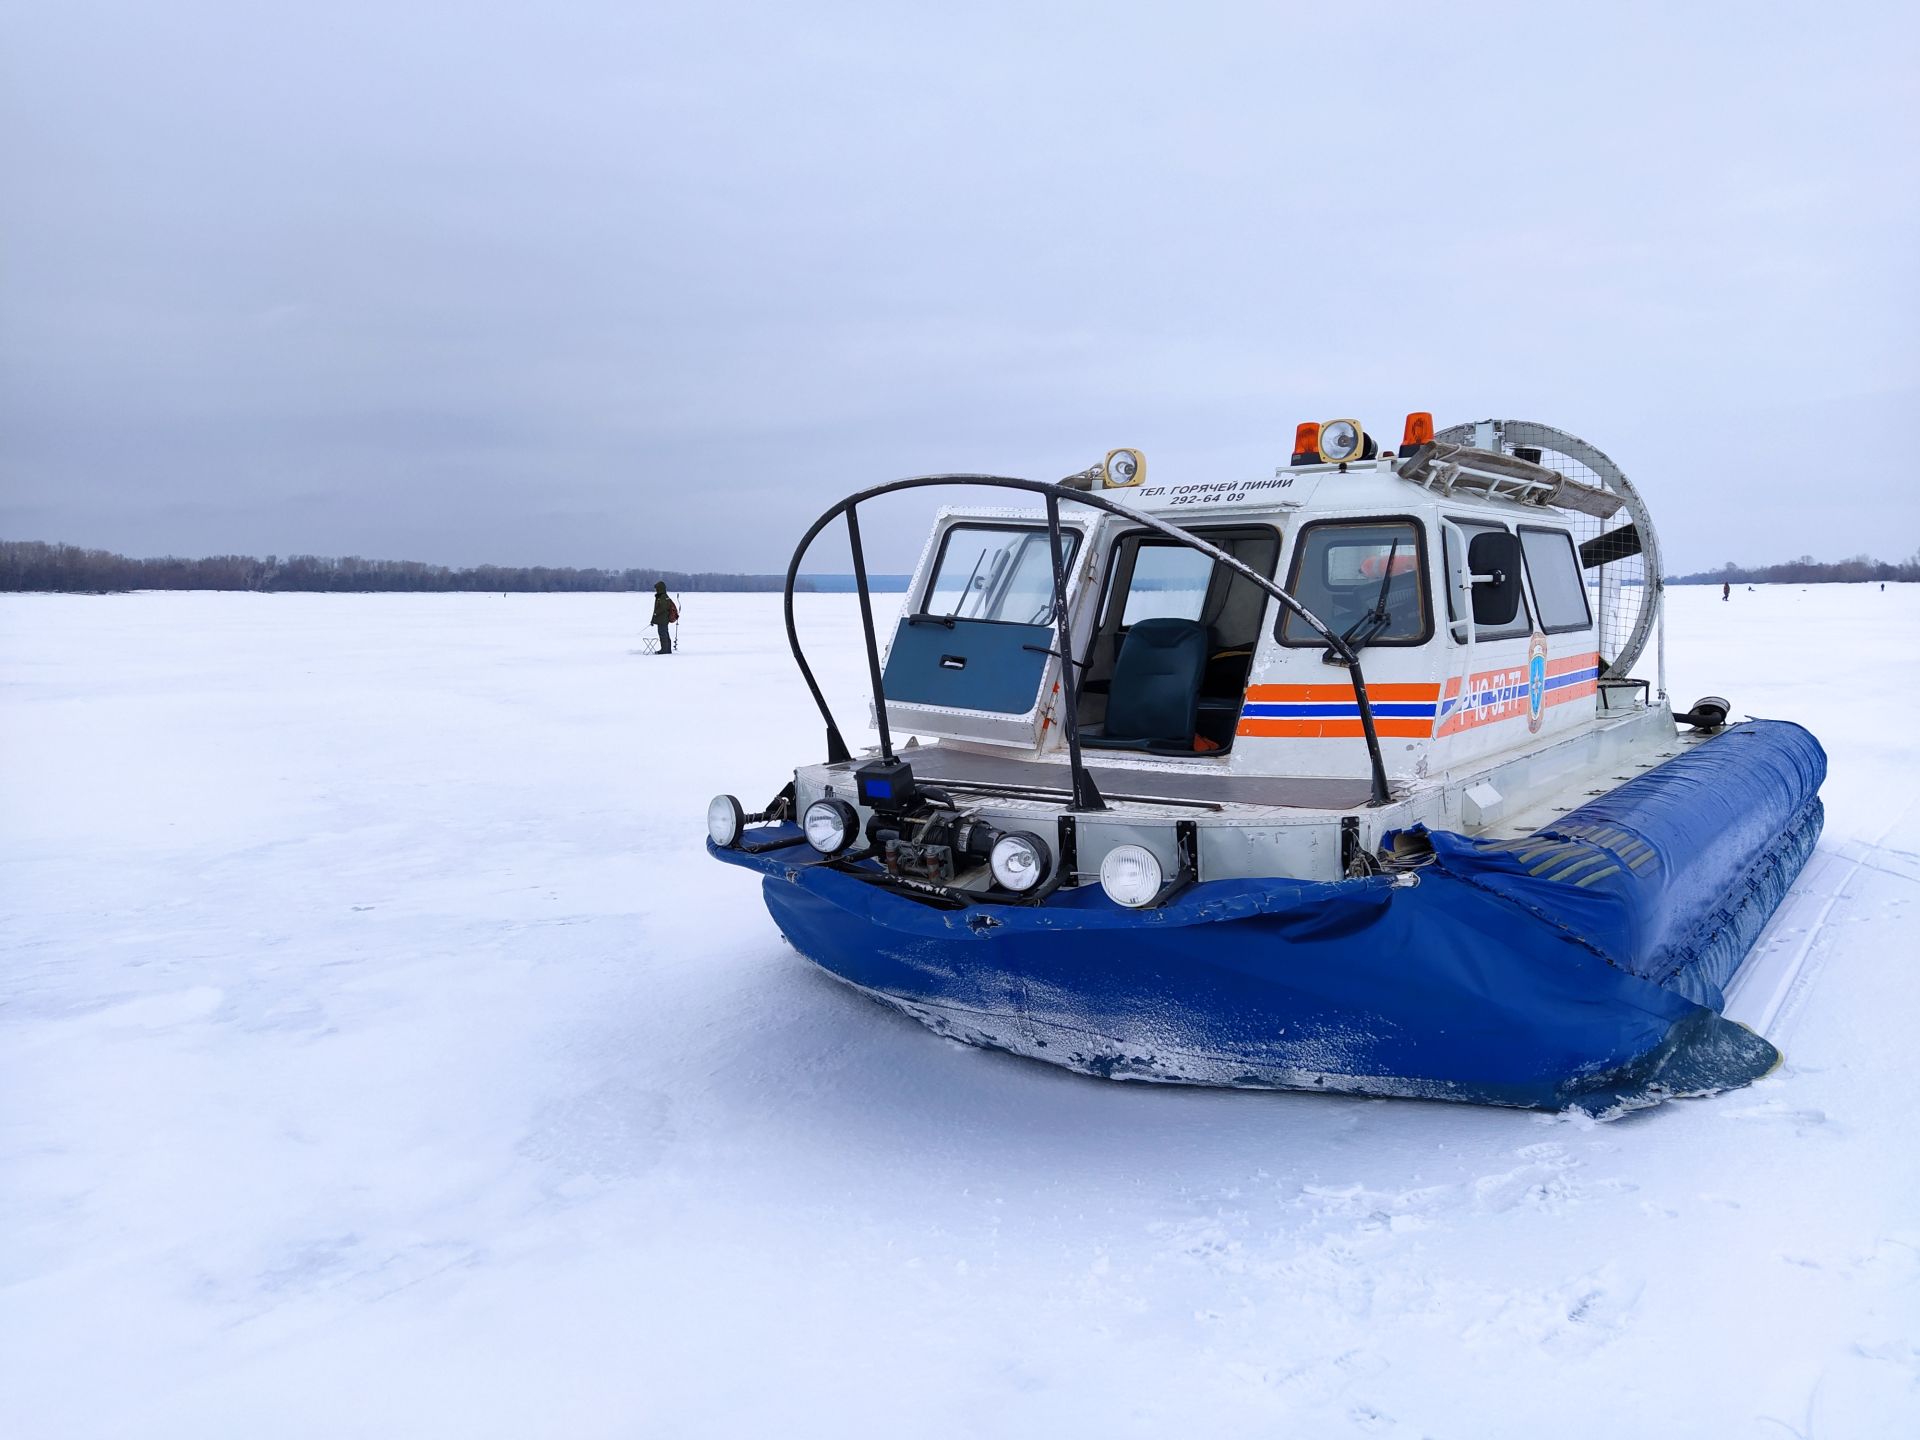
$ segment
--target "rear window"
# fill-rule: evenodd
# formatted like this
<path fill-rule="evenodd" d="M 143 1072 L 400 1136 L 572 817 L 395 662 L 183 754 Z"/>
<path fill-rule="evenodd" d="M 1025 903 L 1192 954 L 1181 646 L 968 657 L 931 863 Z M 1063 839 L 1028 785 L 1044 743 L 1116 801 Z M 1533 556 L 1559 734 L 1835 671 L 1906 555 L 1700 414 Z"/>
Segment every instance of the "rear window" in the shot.
<path fill-rule="evenodd" d="M 1384 603 L 1389 619 L 1374 635 L 1368 645 L 1407 645 L 1425 642 L 1432 630 L 1425 578 L 1426 566 L 1420 529 L 1413 521 L 1397 519 L 1359 522 L 1321 522 L 1302 528 L 1287 589 L 1337 635 L 1351 630 L 1378 604 Z M 1281 643 L 1292 645 L 1325 644 L 1311 627 L 1288 610 L 1281 621 Z"/>
<path fill-rule="evenodd" d="M 1585 582 L 1570 535 L 1563 531 L 1522 526 L 1520 532 L 1521 545 L 1541 627 L 1545 633 L 1584 630 L 1592 624 Z"/>
<path fill-rule="evenodd" d="M 962 524 L 948 529 L 921 612 L 934 615 L 1025 624 L 1049 623 L 1054 613 L 1051 545 L 1045 528 Z M 1070 573 L 1079 537 L 1077 530 L 1061 528 L 1064 568 Z"/>

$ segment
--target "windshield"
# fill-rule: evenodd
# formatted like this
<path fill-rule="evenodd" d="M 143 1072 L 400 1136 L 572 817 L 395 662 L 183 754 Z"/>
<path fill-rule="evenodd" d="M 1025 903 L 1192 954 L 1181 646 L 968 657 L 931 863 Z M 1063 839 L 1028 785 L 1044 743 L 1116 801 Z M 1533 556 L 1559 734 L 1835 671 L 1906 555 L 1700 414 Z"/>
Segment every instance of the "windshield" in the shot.
<path fill-rule="evenodd" d="M 1046 624 L 1053 616 L 1053 579 L 1049 536 L 1043 527 L 959 523 L 949 529 L 943 539 L 940 557 L 920 611 L 931 615 L 1026 624 Z M 1079 538 L 1078 531 L 1062 527 L 1064 562 L 1070 568 Z"/>

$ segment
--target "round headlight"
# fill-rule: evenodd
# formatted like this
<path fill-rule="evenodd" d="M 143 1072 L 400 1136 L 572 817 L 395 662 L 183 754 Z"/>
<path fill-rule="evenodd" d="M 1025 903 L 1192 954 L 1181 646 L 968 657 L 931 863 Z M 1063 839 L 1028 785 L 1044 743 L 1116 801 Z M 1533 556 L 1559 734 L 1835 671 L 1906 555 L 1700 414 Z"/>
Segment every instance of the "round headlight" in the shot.
<path fill-rule="evenodd" d="M 714 796 L 707 809 L 707 823 L 710 837 L 716 846 L 728 849 L 736 843 L 746 822 L 743 807 L 735 797 L 727 794 Z"/>
<path fill-rule="evenodd" d="M 1125 488 L 1139 485 L 1145 477 L 1145 458 L 1139 451 L 1131 449 L 1119 449 L 1109 452 L 1103 464 L 1104 485 L 1108 488 Z"/>
<path fill-rule="evenodd" d="M 858 832 L 858 817 L 851 804 L 836 798 L 825 798 L 809 805 L 804 814 L 803 823 L 808 842 L 823 855 L 835 855 L 846 849 Z"/>
<path fill-rule="evenodd" d="M 1030 833 L 1016 832 L 1001 836 L 994 845 L 990 857 L 990 867 L 994 880 L 1003 887 L 1014 892 L 1026 892 L 1045 880 L 1050 870 L 1050 860 L 1044 843 Z"/>
<path fill-rule="evenodd" d="M 1160 863 L 1150 850 L 1136 844 L 1122 844 L 1107 853 L 1100 866 L 1100 883 L 1105 894 L 1116 903 L 1131 908 L 1146 906 L 1162 888 L 1163 878 Z"/>
<path fill-rule="evenodd" d="M 1336 419 L 1324 423 L 1321 428 L 1320 441 L 1320 453 L 1324 462 L 1331 463 L 1347 461 L 1356 458 L 1364 446 L 1364 433 L 1358 422 L 1350 419 Z"/>

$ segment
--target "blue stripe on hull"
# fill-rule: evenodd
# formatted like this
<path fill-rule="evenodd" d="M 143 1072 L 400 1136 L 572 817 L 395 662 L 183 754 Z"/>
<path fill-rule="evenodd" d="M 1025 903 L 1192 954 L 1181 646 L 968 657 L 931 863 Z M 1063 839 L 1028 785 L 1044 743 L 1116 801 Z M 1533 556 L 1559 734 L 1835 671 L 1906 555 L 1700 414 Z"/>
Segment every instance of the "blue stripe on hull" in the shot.
<path fill-rule="evenodd" d="M 1242 710 L 1243 717 L 1268 718 L 1356 718 L 1360 715 L 1358 703 L 1272 702 L 1246 702 Z M 1373 702 L 1370 707 L 1374 716 L 1381 718 L 1432 718 L 1436 709 L 1434 702 Z"/>

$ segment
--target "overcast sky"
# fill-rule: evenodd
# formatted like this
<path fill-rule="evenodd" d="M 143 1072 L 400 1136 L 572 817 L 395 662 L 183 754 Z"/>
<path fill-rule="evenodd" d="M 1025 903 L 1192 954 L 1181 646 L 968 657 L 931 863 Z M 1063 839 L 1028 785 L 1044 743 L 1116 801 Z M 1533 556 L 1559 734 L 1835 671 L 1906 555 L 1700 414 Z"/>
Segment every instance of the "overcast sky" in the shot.
<path fill-rule="evenodd" d="M 1920 7 L 1913 5 L 983 5 L 295 0 L 7 0 L 0 12 L 0 534 L 150 553 L 343 553 L 443 561 L 777 570 L 809 520 L 845 492 L 906 473 L 974 468 L 1053 479 L 1122 444 L 1144 448 L 1154 479 L 1211 480 L 1271 473 L 1299 421 L 1352 413 L 1395 440 L 1405 411 L 1542 419 L 1598 443 L 1642 486 L 1673 568 L 1920 547 Z M 904 499 L 881 534 L 877 568 L 904 568 L 917 550 L 925 503 Z"/>

